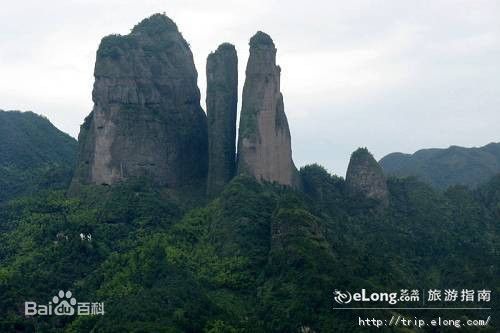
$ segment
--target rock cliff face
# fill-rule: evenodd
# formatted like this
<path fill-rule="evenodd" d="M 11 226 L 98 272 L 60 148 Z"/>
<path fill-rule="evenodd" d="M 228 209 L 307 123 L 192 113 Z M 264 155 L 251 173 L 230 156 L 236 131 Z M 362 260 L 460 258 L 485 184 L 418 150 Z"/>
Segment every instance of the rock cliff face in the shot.
<path fill-rule="evenodd" d="M 207 76 L 207 95 L 206 100 L 208 123 L 209 157 L 209 168 L 207 184 L 207 191 L 209 195 L 214 195 L 219 193 L 235 174 L 236 166 L 236 149 L 235 145 L 236 139 L 237 102 L 238 98 L 238 72 L 237 55 L 235 47 L 230 44 L 226 43 L 219 46 L 217 50 L 208 56 L 206 72 Z"/>
<path fill-rule="evenodd" d="M 380 201 L 383 206 L 388 205 L 389 196 L 386 179 L 381 168 L 372 155 L 366 148 L 360 148 L 352 153 L 346 176 L 346 188 L 348 193 L 354 196 L 359 195 Z"/>
<path fill-rule="evenodd" d="M 136 25 L 128 36 L 112 35 L 102 40 L 97 52 L 94 76 L 95 80 L 92 97 L 94 104 L 93 110 L 81 127 L 79 138 L 79 161 L 73 183 L 110 184 L 135 176 L 149 176 L 159 185 L 177 187 L 205 178 L 207 170 L 207 130 L 206 117 L 200 105 L 200 94 L 197 85 L 197 74 L 189 46 L 178 30 L 174 22 L 164 15 L 156 14 Z"/>
<path fill-rule="evenodd" d="M 297 171 L 292 160 L 291 139 L 287 120 L 284 110 L 283 97 L 280 91 L 280 68 L 276 64 L 276 48 L 270 36 L 262 32 L 257 32 L 250 40 L 250 54 L 246 70 L 246 77 L 243 90 L 242 107 L 240 119 L 238 147 L 238 173 L 246 173 L 260 180 L 279 183 L 284 185 L 297 186 L 298 182 Z"/>

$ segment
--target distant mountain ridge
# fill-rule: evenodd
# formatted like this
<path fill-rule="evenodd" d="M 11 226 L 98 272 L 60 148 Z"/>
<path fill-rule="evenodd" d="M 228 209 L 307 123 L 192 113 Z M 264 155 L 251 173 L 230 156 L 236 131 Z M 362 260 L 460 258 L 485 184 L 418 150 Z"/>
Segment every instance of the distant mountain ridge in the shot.
<path fill-rule="evenodd" d="M 48 119 L 32 112 L 8 111 L 0 110 L 0 202 L 4 201 L 16 196 L 29 193 L 45 188 L 62 188 L 66 186 L 71 178 L 76 156 L 77 142 L 74 138 L 56 128 Z"/>
<path fill-rule="evenodd" d="M 468 148 L 456 146 L 452 146 L 444 149 L 423 149 L 418 151 L 413 154 L 395 153 L 388 154 L 379 161 L 380 164 L 387 175 L 401 177 L 414 176 L 438 188 L 443 189 L 453 185 L 463 185 L 474 187 L 487 181 L 500 172 L 500 143 L 490 143 L 484 146 Z"/>
<path fill-rule="evenodd" d="M 15 111 L 6 111 L 0 110 L 0 166 L 12 166 L 28 168 L 45 164 L 58 163 L 73 163 L 75 158 L 75 154 L 77 143 L 75 139 L 58 129 L 46 118 L 29 111 L 25 112 Z"/>

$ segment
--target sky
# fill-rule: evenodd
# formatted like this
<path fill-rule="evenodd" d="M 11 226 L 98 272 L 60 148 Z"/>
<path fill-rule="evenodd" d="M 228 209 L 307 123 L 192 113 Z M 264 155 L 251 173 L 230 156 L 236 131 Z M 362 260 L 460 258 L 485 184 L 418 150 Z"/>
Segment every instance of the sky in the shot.
<path fill-rule="evenodd" d="M 281 68 L 281 87 L 292 137 L 293 158 L 298 167 L 315 162 L 321 164 L 333 173 L 344 177 L 351 152 L 360 147 L 367 147 L 378 160 L 390 152 L 412 153 L 421 148 L 444 148 L 451 145 L 480 146 L 500 140 L 500 0 L 366 0 L 284 1 L 262 0 L 242 1 L 140 0 L 31 0 L 3 1 L 0 11 L 0 110 L 30 110 L 47 117 L 60 129 L 76 138 L 84 118 L 92 109 L 91 95 L 95 54 L 101 38 L 109 34 L 127 34 L 137 22 L 157 12 L 164 13 L 175 21 L 193 51 L 204 108 L 206 84 L 205 69 L 207 55 L 223 42 L 233 43 L 238 51 L 240 98 L 248 54 L 248 40 L 257 30 L 271 34 L 278 50 L 277 61 Z"/>

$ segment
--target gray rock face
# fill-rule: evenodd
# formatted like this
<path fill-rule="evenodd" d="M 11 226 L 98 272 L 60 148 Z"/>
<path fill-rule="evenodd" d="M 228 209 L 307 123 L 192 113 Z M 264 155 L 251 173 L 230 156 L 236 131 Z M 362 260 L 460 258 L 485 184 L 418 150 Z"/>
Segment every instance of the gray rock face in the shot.
<path fill-rule="evenodd" d="M 238 99 L 238 70 L 237 55 L 235 47 L 230 44 L 226 43 L 219 46 L 217 50 L 208 56 L 206 72 L 207 76 L 207 95 L 206 100 L 208 123 L 209 157 L 209 169 L 207 183 L 207 191 L 209 195 L 214 195 L 219 193 L 235 174 L 236 166 L 236 149 L 235 145 L 236 139 L 237 101 Z"/>
<path fill-rule="evenodd" d="M 387 206 L 389 201 L 389 196 L 386 179 L 380 166 L 369 151 L 365 148 L 360 148 L 352 153 L 346 176 L 346 188 L 348 193 L 353 196 L 361 195 L 367 198 L 374 199 L 380 201 L 383 206 Z"/>
<path fill-rule="evenodd" d="M 250 54 L 246 70 L 246 77 L 243 90 L 242 107 L 240 119 L 238 147 L 238 173 L 246 173 L 261 181 L 267 181 L 292 186 L 298 186 L 298 176 L 292 158 L 290 131 L 284 110 L 283 97 L 280 91 L 280 68 L 276 64 L 276 49 L 271 37 L 262 32 L 258 32 L 250 39 Z"/>
<path fill-rule="evenodd" d="M 94 76 L 95 80 L 92 97 L 94 104 L 93 110 L 81 127 L 79 138 L 79 161 L 73 183 L 96 184 L 112 184 L 131 177 L 150 176 L 158 185 L 177 187 L 205 178 L 207 170 L 207 130 L 206 117 L 200 105 L 200 94 L 197 84 L 197 74 L 189 46 L 178 30 L 174 22 L 164 15 L 156 14 L 136 25 L 130 34 L 125 36 L 113 35 L 103 38 L 97 52 Z"/>

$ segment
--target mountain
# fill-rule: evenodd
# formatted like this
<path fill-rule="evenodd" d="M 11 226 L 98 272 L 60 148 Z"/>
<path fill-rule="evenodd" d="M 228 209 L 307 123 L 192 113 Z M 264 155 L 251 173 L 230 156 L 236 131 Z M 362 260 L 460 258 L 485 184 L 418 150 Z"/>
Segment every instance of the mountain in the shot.
<path fill-rule="evenodd" d="M 179 31 L 175 23 L 164 15 L 156 14 L 136 24 L 129 35 L 111 35 L 103 38 L 97 51 L 94 74 L 95 80 L 92 96 L 94 104 L 92 111 L 81 127 L 79 138 L 79 156 L 73 184 L 75 188 L 82 184 L 100 184 L 110 185 L 130 178 L 144 176 L 152 177 L 157 184 L 170 187 L 181 187 L 188 184 L 204 182 L 206 178 L 208 158 L 207 118 L 200 105 L 200 92 L 197 85 L 197 73 L 189 45 Z"/>
<path fill-rule="evenodd" d="M 245 74 L 246 76 L 243 91 L 238 141 L 238 160 L 237 169 L 240 174 L 245 173 L 261 181 L 275 182 L 280 184 L 297 187 L 299 183 L 295 166 L 292 159 L 291 137 L 284 106 L 283 96 L 280 90 L 280 82 L 281 68 L 276 65 L 276 54 L 277 50 L 271 37 L 264 32 L 258 31 L 250 40 L 250 52 Z"/>
<path fill-rule="evenodd" d="M 276 47 L 269 35 L 259 32 L 251 38 L 242 105 L 237 161 L 234 157 L 237 79 L 235 48 L 225 43 L 207 60 L 207 89 L 208 123 L 199 105 L 197 76 L 189 46 L 171 19 L 158 13 L 136 25 L 128 36 L 105 36 L 97 52 L 93 96 L 94 108 L 81 127 L 78 164 L 70 197 L 66 191 L 70 176 L 49 177 L 40 188 L 39 182 L 46 179 L 42 171 L 70 169 L 72 158 L 64 159 L 63 138 L 75 148 L 75 141 L 46 124 L 57 136 L 33 128 L 13 130 L 4 121 L 2 131 L 9 131 L 2 153 L 25 141 L 7 157 L 6 169 L 28 176 L 28 186 L 12 175 L 4 179 L 23 186 L 24 196 L 3 203 L 0 209 L 0 332 L 80 333 L 100 332 L 309 333 L 331 332 L 350 333 L 373 331 L 360 321 L 383 325 L 390 318 L 416 318 L 428 321 L 450 317 L 450 309 L 465 305 L 471 310 L 460 310 L 455 319 L 464 325 L 470 319 L 499 318 L 499 291 L 500 174 L 474 189 L 457 185 L 441 191 L 412 177 L 387 177 L 366 147 L 353 152 L 345 181 L 315 163 L 296 170 L 292 159 L 291 138 L 280 88 L 280 69 L 276 64 Z M 427 297 L 436 289 L 444 294 L 450 289 L 460 295 L 490 291 L 489 302 L 434 302 Z M 448 327 L 379 327 L 380 332 L 435 332 Z M 363 293 L 374 302 L 346 302 L 336 292 Z M 463 327 L 463 332 L 496 333 L 493 319 L 483 327 Z M 192 181 L 203 183 L 209 173 L 208 191 L 183 186 Z M 37 302 L 40 313 L 26 316 L 26 302 Z M 420 298 L 409 301 L 402 299 L 410 293 Z M 43 315 L 47 308 L 54 308 L 53 314 Z M 479 316 L 474 308 L 485 307 Z M 103 312 L 87 315 L 89 309 Z M 22 134 L 31 140 L 16 139 Z M 424 306 L 425 311 L 409 309 Z"/>
<path fill-rule="evenodd" d="M 464 185 L 475 187 L 485 182 L 500 172 L 500 143 L 491 143 L 482 147 L 467 148 L 456 146 L 452 146 L 445 149 L 426 149 L 420 150 L 412 154 L 392 153 L 382 158 L 379 162 L 386 174 L 401 177 L 414 176 L 425 182 L 430 184 L 438 188 L 443 189 L 453 185 Z"/>
<path fill-rule="evenodd" d="M 0 110 L 0 202 L 21 194 L 31 193 L 40 189 L 49 188 L 62 188 L 66 186 L 71 178 L 72 171 L 75 161 L 77 144 L 76 140 L 59 130 L 46 118 L 32 112 L 4 111 Z"/>
<path fill-rule="evenodd" d="M 280 87 L 280 67 L 276 65 L 276 48 L 270 36 L 259 31 L 250 40 L 250 49 L 243 92 L 238 142 L 238 153 L 236 157 L 236 132 L 238 79 L 236 50 L 231 44 L 225 43 L 207 57 L 207 106 L 208 120 L 200 105 L 200 94 L 197 84 L 197 73 L 189 45 L 174 22 L 164 14 L 155 14 L 136 25 L 128 35 L 111 35 L 102 39 L 97 53 L 94 74 L 95 80 L 92 97 L 95 106 L 80 128 L 78 161 L 70 192 L 75 194 L 82 185 L 110 185 L 133 178 L 146 176 L 152 178 L 155 184 L 169 188 L 206 187 L 206 193 L 212 195 L 220 192 L 236 173 L 250 175 L 260 181 L 273 182 L 299 188 L 300 180 L 292 158 L 291 137 Z"/>
<path fill-rule="evenodd" d="M 207 181 L 207 193 L 211 195 L 220 193 L 226 184 L 234 177 L 236 168 L 236 129 L 238 88 L 237 53 L 235 48 L 232 44 L 224 43 L 219 46 L 216 51 L 211 53 L 207 59 L 206 71 L 207 79 L 207 90 L 206 101 L 208 125 L 209 157 L 209 167 Z"/>
<path fill-rule="evenodd" d="M 338 290 L 354 292 L 366 289 L 368 293 L 418 289 L 422 298 L 429 289 L 492 290 L 492 302 L 467 303 L 469 307 L 486 306 L 498 309 L 498 263 L 500 178 L 476 190 L 458 187 L 442 192 L 414 179 L 388 179 L 389 205 L 385 210 L 373 210 L 373 200 L 359 196 L 354 198 L 344 191 L 345 181 L 327 173 L 323 168 L 314 165 L 302 168 L 299 173 L 304 182 L 304 193 L 274 184 L 259 183 L 249 176 L 236 176 L 214 200 L 187 207 L 184 202 L 148 181 L 130 180 L 106 187 L 94 186 L 81 195 L 70 200 L 60 190 L 11 202 L 0 214 L 9 227 L 0 234 L 0 332 L 211 332 L 295 332 L 337 332 L 344 333 L 367 332 L 358 323 L 358 316 L 365 318 L 374 314 L 371 310 L 348 311 L 334 310 L 333 291 Z M 105 315 L 87 316 L 23 316 L 23 303 L 29 299 L 46 305 L 59 290 L 70 290 L 78 302 L 104 302 Z M 380 318 L 395 316 L 415 316 L 415 310 L 394 309 L 389 311 L 377 310 Z M 419 311 L 419 318 L 428 320 L 449 315 L 449 310 Z M 410 301 L 396 304 L 372 303 L 397 308 L 416 305 Z M 460 311 L 462 320 L 477 318 L 477 312 Z M 466 332 L 496 333 L 493 326 Z M 496 311 L 484 311 L 484 317 L 499 315 Z M 431 326 L 418 332 L 435 332 Z M 91 240 L 79 237 L 82 233 L 91 236 Z"/>
<path fill-rule="evenodd" d="M 380 202 L 384 206 L 388 206 L 388 195 L 389 197 L 386 181 L 386 179 L 380 166 L 369 151 L 365 148 L 360 148 L 352 153 L 346 175 L 346 191 L 352 196 L 356 196 L 360 195 Z"/>

